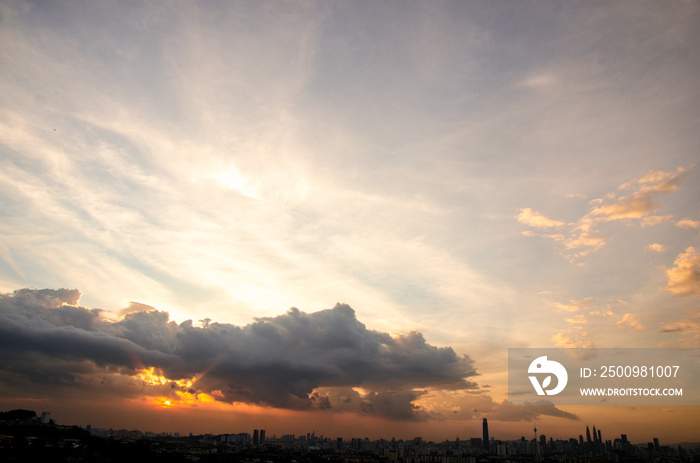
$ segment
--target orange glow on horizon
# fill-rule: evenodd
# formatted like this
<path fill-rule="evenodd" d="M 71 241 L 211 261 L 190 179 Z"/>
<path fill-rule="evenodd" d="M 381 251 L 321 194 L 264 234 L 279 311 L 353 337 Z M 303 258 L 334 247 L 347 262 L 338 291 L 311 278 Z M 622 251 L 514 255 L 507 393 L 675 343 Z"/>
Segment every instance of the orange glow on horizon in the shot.
<path fill-rule="evenodd" d="M 214 410 L 234 412 L 255 415 L 267 415 L 284 416 L 291 415 L 299 412 L 297 411 L 268 407 L 240 402 L 235 402 L 231 403 L 216 399 L 213 395 L 206 393 L 192 393 L 184 391 L 175 391 L 177 398 L 161 396 L 144 398 L 148 403 L 158 408 L 165 409 L 173 409 L 186 410 L 194 408 L 201 410 Z"/>

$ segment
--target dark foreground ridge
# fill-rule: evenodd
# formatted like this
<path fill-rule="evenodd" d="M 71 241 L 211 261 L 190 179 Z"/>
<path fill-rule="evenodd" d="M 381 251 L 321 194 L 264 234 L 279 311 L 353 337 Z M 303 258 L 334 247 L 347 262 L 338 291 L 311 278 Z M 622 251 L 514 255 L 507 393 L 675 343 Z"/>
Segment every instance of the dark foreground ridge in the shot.
<path fill-rule="evenodd" d="M 187 436 L 123 430 L 109 430 L 57 425 L 46 411 L 39 416 L 31 410 L 13 410 L 0 413 L 0 462 L 89 462 L 100 463 L 123 462 L 199 462 L 300 463 L 315 462 L 344 463 L 396 462 L 409 463 L 555 462 L 562 463 L 607 462 L 659 462 L 700 462 L 700 444 L 681 446 L 660 446 L 658 439 L 646 444 L 634 445 L 628 442 L 625 434 L 611 442 L 602 440 L 600 431 L 586 429 L 586 437 L 571 438 L 567 441 L 547 439 L 543 435 L 529 440 L 501 441 L 488 437 L 487 424 L 484 419 L 484 437 L 461 441 L 425 442 L 420 437 L 407 441 L 394 439 L 371 441 L 367 438 L 346 440 L 317 437 L 312 433 L 302 436 L 289 435 L 266 438 L 264 430 L 255 430 L 252 437 L 249 433 Z"/>

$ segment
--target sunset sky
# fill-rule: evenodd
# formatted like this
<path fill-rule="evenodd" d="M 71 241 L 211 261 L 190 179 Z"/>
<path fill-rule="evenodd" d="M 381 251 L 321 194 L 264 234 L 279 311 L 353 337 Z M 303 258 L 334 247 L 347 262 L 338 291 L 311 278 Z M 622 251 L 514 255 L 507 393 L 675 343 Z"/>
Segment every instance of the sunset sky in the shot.
<path fill-rule="evenodd" d="M 547 437 L 568 438 L 595 424 L 607 440 L 626 432 L 632 441 L 700 441 L 700 406 L 658 407 L 507 405 L 508 347 L 700 347 L 700 1 L 570 2 L 531 1 L 307 2 L 53 2 L 4 0 L 0 6 L 0 409 L 48 410 L 59 423 L 172 432 L 246 432 L 265 427 L 268 436 L 312 432 L 333 437 L 463 439 L 480 436 L 484 416 L 497 440 L 531 436 L 534 422 Z"/>

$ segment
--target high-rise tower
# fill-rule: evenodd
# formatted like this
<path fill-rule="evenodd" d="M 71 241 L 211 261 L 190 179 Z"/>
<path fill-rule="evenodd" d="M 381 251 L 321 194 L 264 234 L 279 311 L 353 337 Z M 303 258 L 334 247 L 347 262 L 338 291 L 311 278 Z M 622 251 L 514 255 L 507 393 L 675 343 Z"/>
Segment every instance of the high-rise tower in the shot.
<path fill-rule="evenodd" d="M 488 452 L 490 447 L 489 446 L 489 438 L 488 423 L 486 418 L 483 418 L 483 426 L 482 424 L 483 432 L 483 445 L 484 449 Z"/>

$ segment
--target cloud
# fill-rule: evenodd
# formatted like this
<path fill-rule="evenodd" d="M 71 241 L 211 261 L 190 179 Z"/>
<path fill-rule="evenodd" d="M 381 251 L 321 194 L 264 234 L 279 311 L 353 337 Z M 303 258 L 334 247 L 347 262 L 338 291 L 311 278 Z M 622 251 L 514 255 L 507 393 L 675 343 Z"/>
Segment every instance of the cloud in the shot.
<path fill-rule="evenodd" d="M 625 183 L 618 188 L 621 190 L 639 188 L 639 194 L 644 194 L 648 192 L 659 192 L 666 193 L 676 191 L 685 173 L 685 169 L 679 167 L 676 172 L 672 173 L 660 171 L 651 171 L 641 178 Z"/>
<path fill-rule="evenodd" d="M 578 332 L 572 337 L 567 335 L 563 333 L 558 333 L 552 337 L 552 341 L 555 345 L 559 347 L 572 348 L 592 348 L 596 346 L 592 341 L 586 342 L 586 338 L 588 337 L 588 332 Z"/>
<path fill-rule="evenodd" d="M 616 323 L 619 325 L 627 325 L 635 329 L 640 330 L 644 330 L 646 327 L 642 325 L 642 324 L 634 313 L 625 313 L 621 319 Z"/>
<path fill-rule="evenodd" d="M 571 324 L 585 324 L 588 322 L 584 314 L 580 314 L 571 318 L 567 318 L 566 321 Z"/>
<path fill-rule="evenodd" d="M 61 307 L 65 305 L 70 305 L 74 306 L 78 304 L 82 295 L 80 291 L 76 289 L 67 289 L 63 288 L 58 290 L 48 289 L 37 290 L 25 288 L 15 291 L 11 298 L 11 303 L 19 305 L 44 307 L 53 309 Z M 3 299 L 7 298 L 4 295 Z"/>
<path fill-rule="evenodd" d="M 339 387 L 335 388 L 323 388 L 313 393 L 311 398 L 314 402 L 318 402 L 317 408 L 323 410 L 334 410 L 340 412 L 349 412 L 363 415 L 376 416 L 407 421 L 424 421 L 430 419 L 441 418 L 441 415 L 432 411 L 425 410 L 422 406 L 414 403 L 426 394 L 427 390 L 410 390 L 388 391 L 364 391 L 360 389 Z"/>
<path fill-rule="evenodd" d="M 693 220 L 688 218 L 684 218 L 684 219 L 677 221 L 675 225 L 680 228 L 691 229 L 700 229 L 700 221 Z"/>
<path fill-rule="evenodd" d="M 570 224 L 548 217 L 541 213 L 530 208 L 523 208 L 517 218 L 519 222 L 542 231 L 534 232 L 523 232 L 527 236 L 539 236 L 563 243 L 564 248 L 558 251 L 572 262 L 582 257 L 598 250 L 607 245 L 607 240 L 597 228 L 600 223 L 615 221 L 637 221 L 641 227 L 651 227 L 672 220 L 672 215 L 651 215 L 662 207 L 654 200 L 658 194 L 666 194 L 676 191 L 686 174 L 686 170 L 680 167 L 674 172 L 652 171 L 641 177 L 622 184 L 617 191 L 589 201 L 589 210 L 575 222 Z M 685 227 L 691 226 L 693 221 L 683 221 Z M 552 229 L 556 229 L 557 233 L 551 233 Z"/>
<path fill-rule="evenodd" d="M 700 309 L 694 309 L 689 311 L 689 316 L 688 318 L 672 322 L 662 324 L 663 329 L 660 331 L 663 333 L 677 332 L 694 334 L 696 339 L 700 339 Z"/>
<path fill-rule="evenodd" d="M 667 250 L 667 246 L 664 245 L 659 243 L 652 243 L 647 246 L 646 249 L 652 251 L 656 252 L 661 253 L 665 252 Z"/>
<path fill-rule="evenodd" d="M 294 308 L 279 316 L 260 318 L 246 326 L 212 322 L 195 325 L 190 319 L 179 324 L 170 320 L 168 313 L 144 304 L 131 303 L 120 321 L 113 322 L 102 316 L 104 312 L 77 306 L 81 293 L 76 290 L 36 290 L 24 289 L 0 296 L 0 354 L 5 360 L 0 368 L 0 382 L 13 385 L 4 391 L 33 395 L 61 395 L 67 400 L 76 395 L 100 397 L 110 396 L 149 398 L 161 404 L 168 400 L 192 407 L 205 402 L 245 403 L 289 409 L 352 413 L 405 421 L 423 421 L 433 419 L 473 419 L 475 412 L 454 413 L 455 407 L 465 410 L 479 409 L 481 415 L 511 421 L 528 420 L 543 414 L 573 419 L 577 417 L 550 406 L 515 406 L 505 403 L 495 403 L 484 388 L 471 381 L 477 374 L 473 361 L 467 356 L 456 354 L 451 347 L 437 347 L 429 344 L 421 333 L 390 334 L 367 329 L 356 317 L 354 310 L 346 304 L 337 304 L 331 309 L 310 313 Z"/>
<path fill-rule="evenodd" d="M 595 297 L 588 297 L 581 300 L 570 300 L 567 304 L 555 302 L 553 304 L 557 309 L 568 312 L 576 312 L 583 309 L 587 307 L 595 301 Z"/>
<path fill-rule="evenodd" d="M 515 405 L 505 400 L 497 402 L 482 390 L 469 390 L 465 391 L 437 391 L 420 398 L 417 402 L 422 411 L 438 419 L 456 419 L 471 420 L 485 417 L 492 420 L 515 422 L 520 421 L 530 421 L 543 415 L 548 416 L 560 417 L 573 420 L 579 419 L 576 415 L 559 409 L 550 404 L 537 404 Z"/>
<path fill-rule="evenodd" d="M 661 333 L 678 333 L 679 337 L 676 342 L 672 343 L 671 342 L 662 344 L 663 347 L 696 347 L 700 341 L 700 309 L 691 309 L 688 313 L 688 317 L 674 322 L 662 323 L 662 328 Z M 685 336 L 690 334 L 690 337 Z"/>
<path fill-rule="evenodd" d="M 642 228 L 653 226 L 672 220 L 673 216 L 671 215 L 667 215 L 665 216 L 648 216 L 642 218 L 640 224 Z"/>
<path fill-rule="evenodd" d="M 129 306 L 119 311 L 119 315 L 126 315 L 131 313 L 157 310 L 156 308 L 149 305 L 131 301 L 129 304 Z"/>
<path fill-rule="evenodd" d="M 516 405 L 505 401 L 497 405 L 489 415 L 489 419 L 504 421 L 531 421 L 541 415 L 557 417 L 575 420 L 579 419 L 576 415 L 559 409 L 552 405 L 546 404 L 532 404 Z"/>
<path fill-rule="evenodd" d="M 78 290 L 24 290 L 0 296 L 0 354 L 8 360 L 0 373 L 4 378 L 13 375 L 24 384 L 54 388 L 57 380 L 64 386 L 88 388 L 100 384 L 110 384 L 125 394 L 142 394 L 148 382 L 158 393 L 202 395 L 226 402 L 241 402 L 293 409 L 335 409 L 407 420 L 427 419 L 428 415 L 413 403 L 428 389 L 445 390 L 464 390 L 479 387 L 469 379 L 477 374 L 473 362 L 468 356 L 459 356 L 450 347 L 438 347 L 428 344 L 420 332 L 394 335 L 367 329 L 356 317 L 353 308 L 340 303 L 331 309 L 306 314 L 294 307 L 283 315 L 258 319 L 245 327 L 211 322 L 199 328 L 189 320 L 180 324 L 170 321 L 168 312 L 152 310 L 127 313 L 121 321 L 111 323 L 100 316 L 101 311 L 75 306 L 81 296 Z M 319 387 L 345 391 L 348 402 L 338 393 L 318 394 Z M 360 388 L 365 392 L 349 394 L 352 388 Z M 131 309 L 150 306 L 130 305 Z"/>
<path fill-rule="evenodd" d="M 600 218 L 597 220 L 607 221 L 625 219 L 639 219 L 643 218 L 651 212 L 657 210 L 659 206 L 651 202 L 651 193 L 640 195 L 636 195 L 619 198 L 617 202 L 593 208 L 589 213 L 591 216 Z"/>
<path fill-rule="evenodd" d="M 605 309 L 589 312 L 590 317 L 591 316 L 599 316 L 605 318 L 613 317 L 617 316 L 615 314 L 610 307 L 611 306 L 607 306 Z"/>
<path fill-rule="evenodd" d="M 542 228 L 559 227 L 564 225 L 565 223 L 561 221 L 551 219 L 540 213 L 529 208 L 522 208 L 517 218 L 519 222 L 533 227 Z"/>
<path fill-rule="evenodd" d="M 667 286 L 662 288 L 672 293 L 677 296 L 689 296 L 700 297 L 700 255 L 694 247 L 687 247 L 684 253 L 679 254 L 674 262 L 674 267 L 666 270 L 668 281 Z"/>

